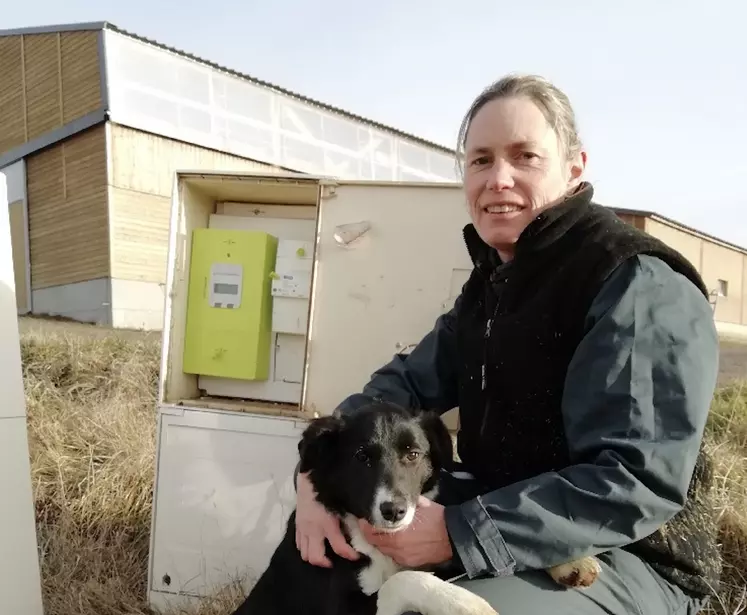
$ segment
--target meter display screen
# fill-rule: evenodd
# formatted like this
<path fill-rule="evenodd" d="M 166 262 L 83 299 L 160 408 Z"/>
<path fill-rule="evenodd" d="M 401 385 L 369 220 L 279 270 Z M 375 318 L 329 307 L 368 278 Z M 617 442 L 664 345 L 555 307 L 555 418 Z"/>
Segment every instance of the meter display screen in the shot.
<path fill-rule="evenodd" d="M 211 307 L 230 309 L 237 309 L 240 307 L 243 282 L 243 268 L 241 264 L 237 263 L 225 263 L 215 262 L 211 266 L 209 285 L 210 293 L 209 300 Z"/>
<path fill-rule="evenodd" d="M 218 294 L 233 295 L 238 295 L 238 290 L 239 288 L 237 284 L 219 283 L 215 283 L 213 286 L 214 293 Z"/>

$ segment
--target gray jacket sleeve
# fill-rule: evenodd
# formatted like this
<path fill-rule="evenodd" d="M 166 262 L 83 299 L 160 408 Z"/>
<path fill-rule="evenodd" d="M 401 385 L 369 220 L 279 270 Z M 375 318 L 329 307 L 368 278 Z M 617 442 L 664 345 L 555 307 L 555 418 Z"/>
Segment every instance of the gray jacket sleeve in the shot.
<path fill-rule="evenodd" d="M 718 339 L 710 304 L 693 284 L 655 257 L 643 256 L 626 261 L 607 281 L 588 314 L 586 333 L 568 370 L 562 409 L 572 465 L 562 471 L 552 472 L 504 487 L 458 506 L 446 507 L 446 523 L 458 556 L 470 578 L 486 575 L 500 576 L 531 569 L 541 569 L 635 542 L 658 529 L 682 508 L 699 449 L 717 379 L 719 354 Z"/>

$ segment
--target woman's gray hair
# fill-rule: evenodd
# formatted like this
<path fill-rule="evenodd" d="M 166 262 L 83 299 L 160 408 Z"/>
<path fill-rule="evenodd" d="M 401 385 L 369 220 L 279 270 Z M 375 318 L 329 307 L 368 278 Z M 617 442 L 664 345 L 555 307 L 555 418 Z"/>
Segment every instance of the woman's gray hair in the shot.
<path fill-rule="evenodd" d="M 568 160 L 578 154 L 582 147 L 576 124 L 575 114 L 569 99 L 566 94 L 546 79 L 535 75 L 510 74 L 490 85 L 477 96 L 467 112 L 459 128 L 457 147 L 457 160 L 460 170 L 464 159 L 466 138 L 473 118 L 484 105 L 498 98 L 527 97 L 538 107 L 556 134 L 563 153 Z"/>

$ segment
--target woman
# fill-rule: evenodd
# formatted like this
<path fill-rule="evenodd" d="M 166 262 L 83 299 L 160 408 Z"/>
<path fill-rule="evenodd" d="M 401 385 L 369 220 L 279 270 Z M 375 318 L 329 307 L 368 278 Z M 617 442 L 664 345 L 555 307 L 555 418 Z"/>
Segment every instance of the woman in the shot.
<path fill-rule="evenodd" d="M 408 356 L 398 356 L 376 372 L 364 390 L 341 403 L 341 412 L 353 412 L 362 400 L 375 397 L 443 412 L 460 407 L 459 457 L 469 477 L 460 481 L 449 475 L 439 502 L 423 502 L 417 523 L 397 534 L 379 535 L 362 523 L 368 541 L 408 567 L 450 563 L 464 571 L 459 583 L 485 598 L 502 615 L 529 615 L 551 608 L 556 615 L 651 614 L 698 613 L 719 581 L 720 566 L 715 523 L 708 494 L 710 475 L 701 442 L 717 376 L 718 340 L 706 290 L 698 273 L 681 255 L 592 202 L 593 188 L 583 178 L 587 157 L 578 136 L 573 112 L 566 96 L 546 80 L 531 76 L 508 76 L 489 87 L 474 102 L 463 121 L 459 144 L 466 198 L 472 220 L 463 233 L 475 267 L 455 305 Z M 341 535 L 338 521 L 318 505 L 305 475 L 298 476 L 297 544 L 305 560 L 325 567 L 324 538 L 342 557 L 358 557 Z M 560 590 L 542 570 L 587 555 L 597 555 L 604 569 L 595 583 L 585 590 Z"/>

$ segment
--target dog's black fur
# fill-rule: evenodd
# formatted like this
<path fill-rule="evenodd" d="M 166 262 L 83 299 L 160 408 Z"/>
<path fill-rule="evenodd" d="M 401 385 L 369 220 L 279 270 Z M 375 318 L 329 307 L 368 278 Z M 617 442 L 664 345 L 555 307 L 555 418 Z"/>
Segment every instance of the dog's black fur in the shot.
<path fill-rule="evenodd" d="M 299 446 L 301 472 L 308 472 L 319 501 L 330 511 L 342 517 L 349 515 L 367 520 L 374 525 L 386 526 L 386 519 L 373 511 L 377 489 L 383 484 L 409 504 L 416 505 L 418 497 L 436 488 L 440 470 L 450 463 L 453 454 L 451 438 L 441 418 L 434 412 L 412 411 L 384 402 L 374 402 L 347 416 L 327 416 L 313 420 L 303 434 Z M 249 594 L 233 615 L 376 615 L 376 594 L 368 596 L 361 592 L 357 575 L 372 561 L 364 554 L 355 562 L 336 555 L 327 543 L 326 553 L 333 564 L 332 568 L 318 567 L 304 561 L 296 545 L 295 510 L 290 516 L 284 538 L 274 553 L 268 567 Z"/>

